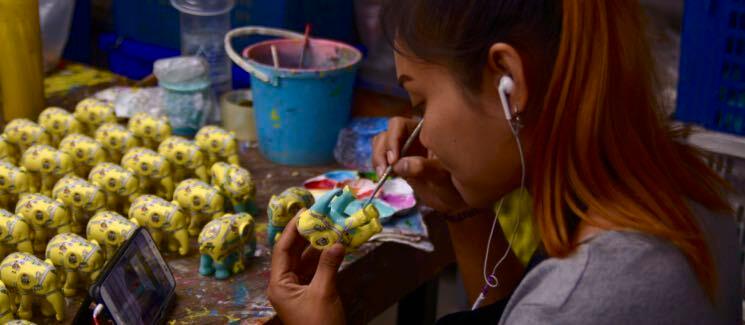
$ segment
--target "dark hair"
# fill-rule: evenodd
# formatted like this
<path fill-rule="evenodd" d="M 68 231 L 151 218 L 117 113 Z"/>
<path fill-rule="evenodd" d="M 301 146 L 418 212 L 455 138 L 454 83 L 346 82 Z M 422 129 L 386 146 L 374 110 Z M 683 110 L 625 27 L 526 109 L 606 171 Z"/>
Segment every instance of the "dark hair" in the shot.
<path fill-rule="evenodd" d="M 492 44 L 502 42 L 509 44 L 517 50 L 525 64 L 527 82 L 531 92 L 542 93 L 549 81 L 561 34 L 561 1 L 554 0 L 391 0 L 385 3 L 381 16 L 381 23 L 386 37 L 396 51 L 404 55 L 408 53 L 419 59 L 447 67 L 470 92 L 478 93 L 481 87 L 483 67 L 487 64 L 488 51 Z M 530 96 L 540 101 L 539 96 Z"/>

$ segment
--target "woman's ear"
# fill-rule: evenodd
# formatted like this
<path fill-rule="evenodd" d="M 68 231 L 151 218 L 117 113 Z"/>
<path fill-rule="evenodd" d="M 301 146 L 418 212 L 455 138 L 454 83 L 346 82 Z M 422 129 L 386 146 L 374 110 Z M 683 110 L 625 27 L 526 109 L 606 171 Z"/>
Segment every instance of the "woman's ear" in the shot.
<path fill-rule="evenodd" d="M 493 87 L 498 91 L 501 79 L 506 75 L 510 77 L 514 83 L 514 87 L 509 95 L 510 105 L 510 109 L 513 114 L 518 114 L 524 111 L 528 101 L 528 92 L 523 65 L 520 55 L 514 47 L 505 43 L 495 43 L 490 47 L 488 55 L 487 64 L 493 80 Z"/>

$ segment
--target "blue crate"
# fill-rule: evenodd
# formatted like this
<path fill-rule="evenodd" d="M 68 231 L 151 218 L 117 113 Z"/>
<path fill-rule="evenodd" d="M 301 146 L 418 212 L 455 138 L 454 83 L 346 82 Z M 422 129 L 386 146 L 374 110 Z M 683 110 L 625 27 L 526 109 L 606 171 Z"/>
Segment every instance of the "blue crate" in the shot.
<path fill-rule="evenodd" d="M 122 75 L 134 80 L 139 80 L 151 74 L 153 69 L 153 63 L 159 59 L 169 57 L 178 56 L 180 51 L 143 43 L 121 37 L 113 34 L 108 33 L 99 35 L 99 48 L 104 51 L 107 55 L 109 70 L 117 74 Z"/>
<path fill-rule="evenodd" d="M 701 125 L 709 129 L 742 135 L 745 134 L 745 0 L 686 0 L 683 27 L 677 105 L 675 119 Z"/>

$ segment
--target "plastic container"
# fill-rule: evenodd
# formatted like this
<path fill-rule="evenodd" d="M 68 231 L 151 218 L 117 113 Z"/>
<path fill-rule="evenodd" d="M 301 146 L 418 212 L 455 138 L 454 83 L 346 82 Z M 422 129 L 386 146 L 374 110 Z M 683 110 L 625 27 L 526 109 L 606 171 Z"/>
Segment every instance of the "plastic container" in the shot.
<path fill-rule="evenodd" d="M 220 105 L 222 110 L 223 126 L 228 131 L 234 132 L 237 140 L 242 141 L 254 142 L 257 139 L 252 97 L 250 89 L 240 89 L 225 93 L 221 98 Z"/>
<path fill-rule="evenodd" d="M 169 58 L 156 61 L 154 65 L 154 73 L 158 79 L 159 86 L 164 89 L 162 101 L 171 124 L 173 134 L 190 137 L 195 135 L 199 128 L 204 125 L 206 116 L 212 111 L 213 96 L 210 87 L 207 62 L 200 56 L 184 56 L 183 57 Z"/>
<path fill-rule="evenodd" d="M 122 75 L 134 80 L 139 80 L 151 74 L 153 70 L 153 65 L 156 60 L 169 57 L 174 57 L 179 55 L 179 51 L 171 49 L 143 43 L 128 39 L 125 39 L 113 34 L 101 34 L 98 39 L 99 48 L 107 53 L 108 69 L 117 74 Z"/>
<path fill-rule="evenodd" d="M 675 118 L 682 121 L 699 124 L 709 129 L 738 134 L 745 135 L 745 2 L 738 0 L 686 0 L 685 5 L 682 38 L 680 68 L 677 103 Z"/>
<path fill-rule="evenodd" d="M 252 75 L 251 80 L 255 115 L 260 151 L 269 159 L 280 164 L 293 165 L 315 165 L 326 164 L 334 161 L 333 152 L 339 132 L 349 120 L 353 88 L 357 69 L 362 57 L 361 53 L 353 47 L 336 41 L 311 39 L 304 58 L 308 68 L 297 68 L 303 43 L 302 35 L 290 31 L 258 27 L 246 27 L 233 30 L 225 36 L 225 46 L 229 56 L 233 61 Z M 233 50 L 231 42 L 233 37 L 258 34 L 285 38 L 261 42 L 244 49 L 242 58 Z M 279 59 L 279 68 L 274 68 L 271 52 L 271 46 L 276 47 Z"/>

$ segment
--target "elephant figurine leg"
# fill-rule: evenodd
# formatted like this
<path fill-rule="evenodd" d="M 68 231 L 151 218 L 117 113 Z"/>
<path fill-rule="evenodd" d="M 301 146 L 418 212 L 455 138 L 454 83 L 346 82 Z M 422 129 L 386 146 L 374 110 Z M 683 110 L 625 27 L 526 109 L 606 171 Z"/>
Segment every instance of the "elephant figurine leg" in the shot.
<path fill-rule="evenodd" d="M 206 254 L 202 254 L 200 258 L 200 262 L 199 273 L 204 276 L 208 276 L 214 273 L 215 271 L 212 258 L 208 255 Z"/>
<path fill-rule="evenodd" d="M 78 279 L 78 275 L 76 271 L 71 270 L 66 272 L 65 280 L 63 288 L 63 292 L 66 297 L 70 297 L 75 295 Z"/>
<path fill-rule="evenodd" d="M 215 272 L 215 278 L 219 280 L 223 280 L 228 278 L 231 274 L 232 267 L 235 262 L 237 257 L 233 254 L 229 254 L 223 261 L 216 261 L 215 266 L 216 271 Z"/>
<path fill-rule="evenodd" d="M 201 215 L 197 214 L 192 214 L 190 220 L 188 228 L 188 234 L 192 236 L 198 236 L 201 231 L 201 223 L 202 219 Z"/>
<path fill-rule="evenodd" d="M 154 242 L 158 248 L 158 249 L 162 251 L 162 247 L 163 235 L 162 231 L 158 229 L 149 229 Z"/>
<path fill-rule="evenodd" d="M 236 260 L 232 267 L 232 274 L 236 274 L 239 273 L 245 269 L 244 258 L 243 254 L 237 252 L 235 253 L 236 257 Z"/>
<path fill-rule="evenodd" d="M 200 166 L 196 168 L 194 172 L 197 177 L 201 180 L 206 183 L 210 183 L 209 174 L 206 166 Z"/>
<path fill-rule="evenodd" d="M 174 252 L 178 250 L 180 244 L 174 237 L 169 235 L 168 238 L 168 245 L 167 247 L 169 252 Z"/>
<path fill-rule="evenodd" d="M 282 229 L 279 227 L 269 224 L 267 227 L 268 230 L 267 239 L 270 247 L 273 247 L 274 244 L 276 239 L 277 235 L 280 234 Z"/>
<path fill-rule="evenodd" d="M 55 313 L 55 317 L 57 321 L 62 321 L 64 317 L 65 301 L 64 296 L 59 292 L 57 291 L 46 295 L 46 300 L 53 308 Z"/>
<path fill-rule="evenodd" d="M 47 240 L 48 239 L 46 229 L 42 227 L 39 227 L 34 229 L 33 251 L 38 252 L 44 252 L 46 248 Z"/>
<path fill-rule="evenodd" d="M 10 207 L 9 202 L 10 204 L 10 193 L 4 192 L 6 193 L 0 193 L 0 208 L 2 208 L 8 210 L 14 210 Z"/>
<path fill-rule="evenodd" d="M 52 175 L 42 175 L 41 178 L 41 190 L 40 192 L 44 195 L 51 197 L 52 191 L 52 189 L 56 181 L 55 177 Z"/>
<path fill-rule="evenodd" d="M 30 320 L 33 315 L 32 310 L 32 306 L 33 296 L 29 294 L 20 293 L 20 305 L 17 313 L 19 317 L 26 320 Z"/>
<path fill-rule="evenodd" d="M 26 240 L 19 242 L 16 247 L 18 251 L 27 253 L 32 254 L 34 253 L 33 248 L 32 240 L 30 239 L 26 239 Z"/>
<path fill-rule="evenodd" d="M 187 254 L 189 250 L 189 234 L 186 229 L 182 229 L 175 231 L 172 236 L 175 240 L 179 242 L 179 254 L 183 256 Z"/>
<path fill-rule="evenodd" d="M 160 186 L 162 194 L 163 195 L 160 196 L 169 201 L 173 199 L 172 198 L 173 192 L 175 187 L 174 182 L 171 176 L 166 176 L 160 180 Z"/>

